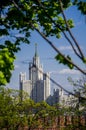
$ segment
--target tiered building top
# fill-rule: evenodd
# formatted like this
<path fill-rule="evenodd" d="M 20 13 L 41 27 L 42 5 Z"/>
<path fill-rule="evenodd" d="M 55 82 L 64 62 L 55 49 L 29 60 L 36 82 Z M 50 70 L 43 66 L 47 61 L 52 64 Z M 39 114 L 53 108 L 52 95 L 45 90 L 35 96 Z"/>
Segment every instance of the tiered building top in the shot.
<path fill-rule="evenodd" d="M 35 46 L 35 52 L 32 62 L 29 63 L 29 78 L 30 79 L 26 80 L 26 74 L 24 73 L 20 73 L 19 78 L 20 90 L 23 90 L 28 93 L 29 97 L 36 102 L 39 102 L 45 100 L 43 101 L 47 101 L 47 100 L 50 95 L 50 75 L 49 73 L 45 73 L 44 75 L 43 70 L 43 68 L 40 62 L 40 59 L 38 55 L 37 48 L 37 43 Z"/>

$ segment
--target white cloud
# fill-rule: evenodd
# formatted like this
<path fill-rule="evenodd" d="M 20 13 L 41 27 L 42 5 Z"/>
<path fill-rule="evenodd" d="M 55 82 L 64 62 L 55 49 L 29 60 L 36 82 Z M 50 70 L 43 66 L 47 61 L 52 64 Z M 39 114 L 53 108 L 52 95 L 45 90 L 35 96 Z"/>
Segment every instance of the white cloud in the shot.
<path fill-rule="evenodd" d="M 51 71 L 48 73 L 53 74 L 58 74 L 60 72 L 58 71 L 57 71 L 53 70 L 55 71 Z"/>
<path fill-rule="evenodd" d="M 79 74 L 81 73 L 77 70 L 65 69 L 61 69 L 63 70 L 59 71 L 59 74 Z"/>
<path fill-rule="evenodd" d="M 72 50 L 71 46 L 61 46 L 58 48 L 62 51 L 69 50 L 73 51 Z"/>
<path fill-rule="evenodd" d="M 59 71 L 59 70 L 50 71 L 50 74 L 78 74 L 79 76 L 80 72 L 77 70 L 66 69 L 62 69 L 62 70 Z"/>

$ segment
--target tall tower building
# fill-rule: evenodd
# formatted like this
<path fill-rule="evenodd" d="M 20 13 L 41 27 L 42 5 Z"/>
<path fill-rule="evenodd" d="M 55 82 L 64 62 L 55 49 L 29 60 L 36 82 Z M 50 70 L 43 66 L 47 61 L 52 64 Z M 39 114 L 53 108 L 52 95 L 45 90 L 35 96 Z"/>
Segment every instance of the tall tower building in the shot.
<path fill-rule="evenodd" d="M 35 52 L 32 62 L 29 63 L 29 78 L 27 81 L 26 78 L 25 74 L 21 73 L 20 72 L 19 80 L 20 86 L 20 90 L 22 90 L 28 93 L 29 97 L 36 102 L 39 102 L 45 100 L 43 101 L 47 101 L 47 99 L 50 95 L 50 78 L 49 80 L 50 75 L 49 73 L 45 73 L 44 75 L 43 70 L 43 68 L 40 62 L 40 59 L 38 55 L 37 48 L 37 43 L 35 46 Z"/>

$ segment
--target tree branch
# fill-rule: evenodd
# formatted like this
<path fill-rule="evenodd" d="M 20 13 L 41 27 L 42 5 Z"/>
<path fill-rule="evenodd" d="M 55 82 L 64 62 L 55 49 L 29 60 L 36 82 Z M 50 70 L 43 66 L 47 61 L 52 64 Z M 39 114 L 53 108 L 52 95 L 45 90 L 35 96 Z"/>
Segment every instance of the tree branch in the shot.
<path fill-rule="evenodd" d="M 82 60 L 82 56 L 79 55 L 73 44 L 70 39 L 69 39 L 67 35 L 62 29 L 59 24 L 55 23 L 55 22 L 46 11 L 46 9 L 45 8 L 39 0 L 37 0 L 38 3 L 41 8 L 43 8 L 46 15 L 51 21 L 53 23 L 54 23 L 55 26 L 60 29 L 67 40 L 70 44 L 73 50 L 78 57 Z M 78 48 L 80 48 L 79 45 Z"/>
<path fill-rule="evenodd" d="M 78 44 L 78 43 L 72 33 L 69 26 L 65 15 L 63 9 L 62 1 L 60 0 L 59 0 L 62 13 L 64 19 L 69 33 L 75 44 L 83 60 L 85 58 L 83 53 L 79 45 Z M 75 51 L 74 49 L 75 53 L 77 52 Z"/>
<path fill-rule="evenodd" d="M 67 61 L 75 67 L 82 73 L 85 75 L 86 75 L 86 72 L 79 67 L 79 66 L 74 63 L 72 63 L 74 62 L 68 59 L 68 58 L 64 56 L 58 48 L 57 49 L 55 45 L 54 47 L 54 45 L 48 38 L 47 39 L 45 35 L 32 25 L 35 30 L 41 35 L 44 40 L 45 38 L 45 42 L 46 40 L 48 44 L 58 53 Z"/>
<path fill-rule="evenodd" d="M 21 10 L 17 4 L 14 0 L 11 0 L 15 7 L 20 11 L 21 11 Z"/>
<path fill-rule="evenodd" d="M 69 61 L 67 62 L 71 64 L 79 70 L 79 71 L 85 75 L 86 75 L 86 72 L 79 67 L 79 66 L 74 63 L 72 62 L 74 61 L 72 61 L 68 58 L 63 55 L 59 49 L 55 47 L 53 43 L 41 32 L 36 28 L 35 28 L 33 24 L 29 22 L 29 25 L 39 33 L 45 41 L 47 41 L 48 44 L 58 53 L 67 61 Z M 20 12 L 21 10 L 18 6 L 14 1 L 15 0 L 11 0 L 14 2 L 14 5 Z M 48 16 L 55 25 L 61 29 L 58 24 L 55 23 L 47 13 Z M 36 1 L 39 3 L 39 0 Z M 43 9 L 44 9 L 42 5 L 41 5 Z"/>

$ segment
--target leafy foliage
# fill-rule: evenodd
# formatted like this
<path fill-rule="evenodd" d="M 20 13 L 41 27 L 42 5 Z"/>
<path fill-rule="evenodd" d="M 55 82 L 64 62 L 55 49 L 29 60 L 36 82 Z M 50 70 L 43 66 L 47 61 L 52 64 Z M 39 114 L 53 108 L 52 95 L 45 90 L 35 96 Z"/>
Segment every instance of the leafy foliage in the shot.
<path fill-rule="evenodd" d="M 74 110 L 75 109 L 77 110 L 73 113 L 78 114 L 80 114 L 85 115 L 86 111 L 86 76 L 82 75 L 83 76 L 79 79 L 77 80 L 73 80 L 70 76 L 68 79 L 70 83 L 74 86 L 74 91 L 77 98 L 77 101 L 75 98 L 76 106 L 74 107 L 77 107 L 72 109 Z"/>
<path fill-rule="evenodd" d="M 10 53 L 8 48 L 2 48 L 4 49 L 0 50 L 0 85 L 3 85 L 10 81 L 11 73 L 11 72 L 14 68 L 13 62 L 14 62 L 15 57 L 12 57 L 11 53 Z"/>
<path fill-rule="evenodd" d="M 15 0 L 9 1 L 11 0 L 5 1 L 6 0 L 1 0 L 0 5 L 1 12 L 0 13 L 0 36 L 1 38 L 4 37 L 3 42 L 1 41 L 0 49 L 1 53 L 4 48 L 8 48 L 8 50 L 10 53 L 10 57 L 15 57 L 14 55 L 20 50 L 20 46 L 21 42 L 27 43 L 28 44 L 30 43 L 29 39 L 30 35 L 31 32 L 35 30 L 39 32 L 39 33 L 43 38 L 47 40 L 47 38 L 54 36 L 58 39 L 61 38 L 62 33 L 68 41 L 72 47 L 75 54 L 85 63 L 85 58 L 79 46 L 73 36 L 70 32 L 70 28 L 73 28 L 74 26 L 73 20 L 71 19 L 66 19 L 65 15 L 64 14 L 64 10 L 72 6 L 77 6 L 80 11 L 85 15 L 86 13 L 86 2 L 81 1 L 77 0 L 72 1 L 70 0 L 65 0 L 67 1 L 61 0 L 56 1 L 52 0 L 48 1 L 48 0 L 45 1 L 41 0 L 32 1 L 34 0 L 26 1 L 28 0 L 23 0 L 17 1 L 19 0 Z M 69 55 L 65 60 L 64 54 L 60 53 L 59 52 L 54 46 L 51 46 L 55 49 L 58 54 L 58 58 L 55 58 L 61 63 L 65 65 L 69 65 L 67 66 L 72 69 L 74 66 L 82 72 L 84 73 L 83 70 L 79 69 L 73 62 L 72 58 Z M 70 33 L 71 37 L 75 43 L 76 46 L 78 50 L 78 52 L 71 41 L 65 33 L 66 31 Z M 3 84 L 10 81 L 11 70 L 13 70 L 12 66 L 10 69 L 8 66 L 8 68 L 10 72 L 10 75 L 9 75 L 7 80 L 6 78 L 4 82 L 3 80 Z M 8 74 L 5 74 L 6 72 L 3 73 L 2 67 L 0 70 L 2 77 L 6 77 L 4 76 Z M 3 66 L 4 69 L 7 66 Z M 62 58 L 64 60 L 61 60 L 61 56 Z M 44 35 L 45 37 L 45 38 L 43 37 Z M 12 63 L 13 62 L 9 63 L 12 64 Z M 15 33 L 16 31 L 16 35 Z M 71 61 L 71 65 L 70 63 Z"/>
<path fill-rule="evenodd" d="M 23 93 L 23 98 L 22 102 L 21 99 L 19 95 L 20 91 L 8 89 L 1 87 L 0 88 L 0 129 L 6 128 L 10 130 L 17 129 L 20 127 L 22 127 L 22 128 L 26 126 L 28 126 L 28 129 L 32 129 L 40 127 L 40 126 L 44 128 L 49 128 L 49 126 L 53 124 L 55 117 L 56 116 L 58 115 L 58 111 L 55 107 L 49 106 L 46 102 L 34 103 L 34 101 L 32 101 L 32 100 L 28 98 L 26 93 Z M 50 123 L 48 122 L 49 120 L 50 122 Z"/>
<path fill-rule="evenodd" d="M 64 63 L 62 64 L 66 65 L 71 69 L 73 69 L 74 65 L 73 67 L 73 64 L 69 63 L 65 58 L 64 60 L 64 57 L 59 54 L 54 58 L 60 62 L 58 63 Z M 68 54 L 67 58 L 70 60 L 71 60 L 70 56 Z"/>
<path fill-rule="evenodd" d="M 75 0 L 74 3 L 75 4 L 77 5 L 78 9 L 79 10 L 80 10 L 82 14 L 86 15 L 86 1 L 85 0 L 81 1 L 83 0 Z"/>

